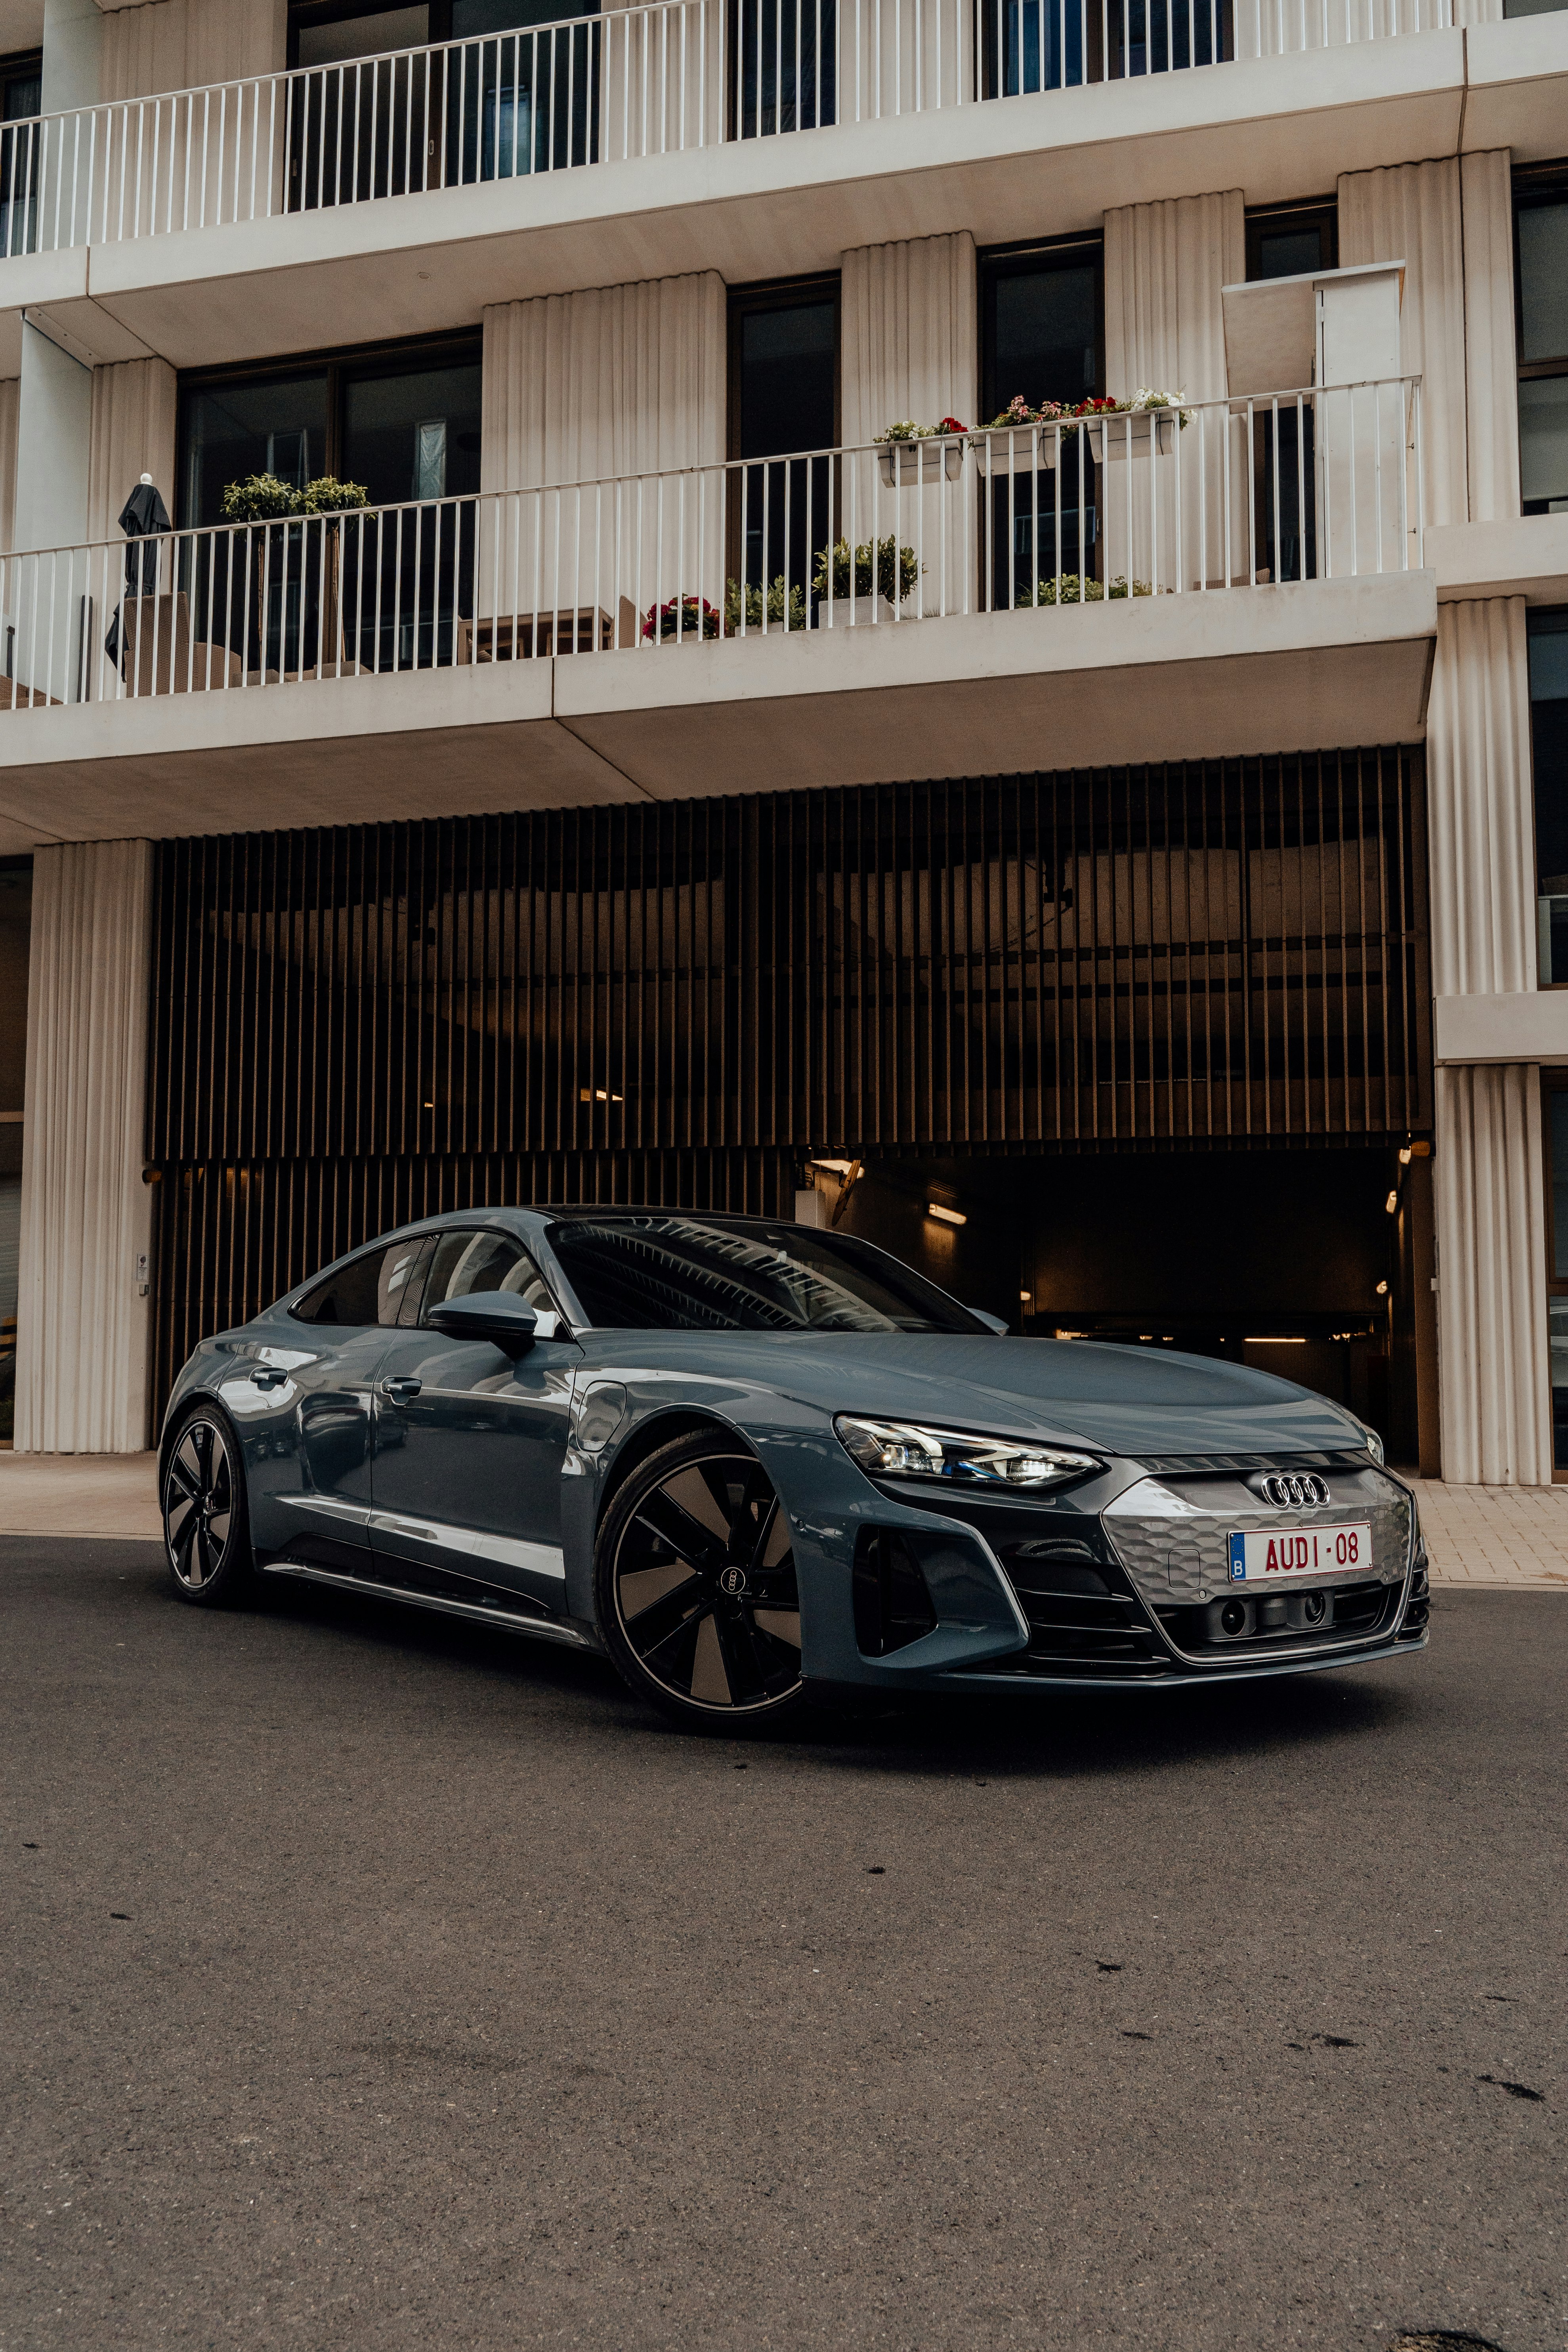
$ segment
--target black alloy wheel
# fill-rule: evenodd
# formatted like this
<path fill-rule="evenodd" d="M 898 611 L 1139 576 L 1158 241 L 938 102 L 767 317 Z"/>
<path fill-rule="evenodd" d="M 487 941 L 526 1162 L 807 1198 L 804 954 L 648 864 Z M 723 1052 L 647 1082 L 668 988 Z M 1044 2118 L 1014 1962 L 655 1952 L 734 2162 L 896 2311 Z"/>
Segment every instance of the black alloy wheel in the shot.
<path fill-rule="evenodd" d="M 662 1449 L 636 1469 L 612 1500 L 595 1554 L 599 1622 L 611 1655 L 630 1687 L 689 1727 L 739 1732 L 765 1720 L 770 1728 L 802 1705 L 800 1605 L 787 1517 L 761 1463 L 717 1432 L 694 1433 Z"/>
<path fill-rule="evenodd" d="M 184 1420 L 171 1448 L 163 1475 L 162 1501 L 166 1555 L 176 1591 L 184 1601 L 210 1606 L 235 1599 L 247 1581 L 251 1561 L 244 1481 L 237 1442 L 223 1418 L 212 1409 L 196 1406 Z"/>

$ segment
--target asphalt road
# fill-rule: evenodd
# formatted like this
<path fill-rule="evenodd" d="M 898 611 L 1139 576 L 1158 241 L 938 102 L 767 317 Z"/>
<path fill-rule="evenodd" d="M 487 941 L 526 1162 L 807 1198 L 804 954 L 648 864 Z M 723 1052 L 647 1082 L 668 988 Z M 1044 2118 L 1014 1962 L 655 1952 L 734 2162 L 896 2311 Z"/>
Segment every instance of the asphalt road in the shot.
<path fill-rule="evenodd" d="M 195 1612 L 173 1600 L 149 1546 L 10 1540 L 0 1545 L 0 1832 L 5 1942 L 0 2352 L 152 2346 L 715 2347 L 715 2352 L 1382 2347 L 1414 2327 L 1468 2331 L 1510 2352 L 1563 2352 L 1565 2324 L 1564 1726 L 1568 1598 L 1523 1592 L 1441 1594 L 1426 1657 L 1255 1689 L 833 1724 L 773 1747 L 689 1739 L 660 1727 L 595 1662 L 303 1590 L 257 1613 Z"/>

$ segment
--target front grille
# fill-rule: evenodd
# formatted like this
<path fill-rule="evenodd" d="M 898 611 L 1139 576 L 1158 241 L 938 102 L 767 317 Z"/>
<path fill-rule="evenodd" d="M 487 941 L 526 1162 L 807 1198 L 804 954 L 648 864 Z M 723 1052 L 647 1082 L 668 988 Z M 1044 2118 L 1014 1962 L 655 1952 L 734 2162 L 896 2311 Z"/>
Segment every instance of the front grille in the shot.
<path fill-rule="evenodd" d="M 1293 1648 L 1331 1647 L 1392 1632 L 1398 1612 L 1401 1588 L 1371 1579 L 1333 1589 L 1251 1595 L 1158 1612 L 1164 1632 L 1184 1655 L 1206 1662 L 1266 1656 L 1283 1643 Z M 1235 1631 L 1224 1622 L 1228 1612 L 1235 1623 Z"/>

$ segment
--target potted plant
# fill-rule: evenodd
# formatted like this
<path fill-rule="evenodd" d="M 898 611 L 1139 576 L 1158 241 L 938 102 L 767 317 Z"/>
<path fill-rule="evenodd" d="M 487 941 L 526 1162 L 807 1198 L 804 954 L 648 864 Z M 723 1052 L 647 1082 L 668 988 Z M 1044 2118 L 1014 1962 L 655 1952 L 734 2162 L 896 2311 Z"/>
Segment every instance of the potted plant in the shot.
<path fill-rule="evenodd" d="M 907 419 L 894 423 L 876 436 L 882 482 L 889 487 L 945 478 L 956 481 L 962 469 L 967 425 L 949 415 L 931 427 Z"/>
<path fill-rule="evenodd" d="M 993 471 L 1055 469 L 1065 435 L 1086 430 L 1096 464 L 1131 455 L 1168 454 L 1191 416 L 1180 404 L 1183 395 L 1142 388 L 1131 399 L 1090 397 L 1073 404 L 1047 401 L 1033 409 L 1020 394 L 973 439 L 976 448 L 989 442 Z"/>
<path fill-rule="evenodd" d="M 643 621 L 641 634 L 646 642 L 660 642 L 685 639 L 710 639 L 720 636 L 722 618 L 719 609 L 705 598 L 688 593 L 670 598 L 661 605 L 652 606 Z"/>
<path fill-rule="evenodd" d="M 1041 578 L 1033 588 L 1026 584 L 1016 591 L 1015 607 L 1061 605 L 1146 596 L 1153 593 L 1150 583 L 1135 580 L 1130 584 L 1124 576 L 1116 576 L 1107 586 L 1092 576 L 1064 572 L 1058 580 L 1055 575 Z"/>
<path fill-rule="evenodd" d="M 782 573 L 769 584 L 765 595 L 761 586 L 742 583 L 732 578 L 727 582 L 723 614 L 723 633 L 727 635 L 762 632 L 765 625 L 768 632 L 805 630 L 810 625 L 804 593 L 799 585 L 788 586 Z"/>
<path fill-rule="evenodd" d="M 825 609 L 828 626 L 833 625 L 834 605 L 845 606 L 847 623 L 852 593 L 857 604 L 869 604 L 875 596 L 881 604 L 880 618 L 890 622 L 898 618 L 897 606 L 910 595 L 923 570 L 912 547 L 899 545 L 893 534 L 879 541 L 861 542 L 852 550 L 843 538 L 818 552 L 812 584 L 813 598 Z"/>
<path fill-rule="evenodd" d="M 337 520 L 342 513 L 365 508 L 369 499 L 364 486 L 321 476 L 300 488 L 269 474 L 254 474 L 226 487 L 220 507 L 226 521 L 251 527 L 247 534 L 234 533 L 236 551 L 247 541 L 256 588 L 259 651 L 276 654 L 275 667 L 283 673 L 306 667 L 301 653 L 310 635 L 310 606 L 319 574 L 308 550 L 308 522 L 318 521 L 325 535 L 317 666 L 325 666 L 327 646 L 336 646 L 338 635 L 340 554 Z"/>

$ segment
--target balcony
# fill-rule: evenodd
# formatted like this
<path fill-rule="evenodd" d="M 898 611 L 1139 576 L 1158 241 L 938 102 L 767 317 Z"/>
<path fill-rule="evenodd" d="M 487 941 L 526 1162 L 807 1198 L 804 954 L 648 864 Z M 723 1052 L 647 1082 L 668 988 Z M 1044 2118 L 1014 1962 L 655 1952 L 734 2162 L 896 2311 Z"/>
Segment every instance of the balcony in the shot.
<path fill-rule="evenodd" d="M 1389 382 L 1133 412 L 556 487 L 205 530 L 7 557 L 0 569 L 5 674 L 0 845 L 142 830 L 163 834 L 912 777 L 1140 762 L 1414 740 L 1422 734 L 1436 589 L 1423 563 L 1417 382 Z"/>
<path fill-rule="evenodd" d="M 1468 56 L 1449 0 L 658 0 L 517 32 L 36 119 L 0 130 L 0 306 L 41 308 L 94 359 L 157 351 L 182 366 L 242 359 L 318 341 L 372 340 L 469 321 L 485 301 L 710 267 L 734 280 L 835 264 L 845 245 L 948 230 L 961 215 L 983 242 L 1079 226 L 1112 204 L 1245 183 L 1254 202 L 1286 197 L 1370 163 L 1452 150 L 1460 139 Z M 1568 71 L 1568 19 L 1530 19 L 1470 33 L 1525 37 L 1519 88 L 1494 59 L 1489 88 L 1495 141 Z"/>

